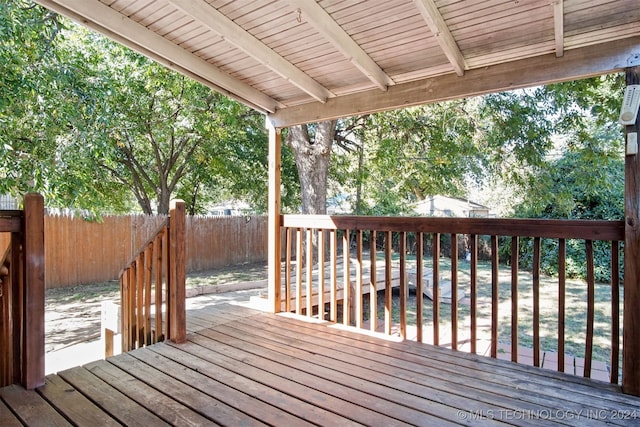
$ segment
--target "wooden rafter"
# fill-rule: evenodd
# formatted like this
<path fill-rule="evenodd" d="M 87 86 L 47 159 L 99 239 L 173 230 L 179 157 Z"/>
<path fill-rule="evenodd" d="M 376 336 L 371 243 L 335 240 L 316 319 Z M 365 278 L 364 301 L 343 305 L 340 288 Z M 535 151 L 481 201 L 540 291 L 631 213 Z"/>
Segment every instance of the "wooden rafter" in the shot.
<path fill-rule="evenodd" d="M 555 44 L 556 56 L 561 58 L 564 54 L 564 5 L 563 0 L 554 0 L 553 4 L 554 22 Z"/>
<path fill-rule="evenodd" d="M 325 102 L 327 98 L 336 96 L 328 90 L 291 63 L 281 56 L 216 9 L 202 0 L 169 0 L 171 4 L 204 25 L 208 29 L 222 36 L 224 40 L 257 60 L 320 102 Z"/>
<path fill-rule="evenodd" d="M 383 94 L 376 91 L 361 92 L 332 99 L 325 104 L 312 103 L 281 109 L 267 118 L 274 127 L 288 127 L 292 125 L 326 120 L 449 100 L 539 85 L 586 78 L 619 71 L 632 64 L 628 63 L 640 55 L 640 36 L 567 51 L 561 59 L 551 55 L 536 57 L 500 64 L 484 69 L 469 69 L 462 78 L 451 74 L 395 85 Z"/>
<path fill-rule="evenodd" d="M 465 59 L 448 27 L 439 11 L 437 6 L 433 0 L 414 0 L 415 4 L 420 11 L 423 17 L 438 43 L 442 49 L 445 55 L 453 67 L 457 75 L 462 76 L 468 67 L 466 63 Z"/>
<path fill-rule="evenodd" d="M 393 81 L 378 65 L 321 6 L 317 4 L 315 0 L 290 0 L 288 3 L 299 9 L 301 18 L 312 25 L 324 36 L 362 72 L 374 83 L 381 89 L 386 91 L 388 86 L 394 85 Z"/>
<path fill-rule="evenodd" d="M 268 112 L 274 112 L 279 105 L 277 101 L 226 73 L 200 58 L 143 26 L 125 17 L 113 9 L 99 2 L 89 2 L 85 0 L 37 0 L 37 2 L 50 9 L 70 17 L 88 26 L 145 55 L 150 56 L 164 64 L 177 65 L 173 67 L 181 71 L 186 70 L 192 76 L 198 76 L 200 81 L 226 93 L 234 94 L 236 98 L 261 110 Z"/>

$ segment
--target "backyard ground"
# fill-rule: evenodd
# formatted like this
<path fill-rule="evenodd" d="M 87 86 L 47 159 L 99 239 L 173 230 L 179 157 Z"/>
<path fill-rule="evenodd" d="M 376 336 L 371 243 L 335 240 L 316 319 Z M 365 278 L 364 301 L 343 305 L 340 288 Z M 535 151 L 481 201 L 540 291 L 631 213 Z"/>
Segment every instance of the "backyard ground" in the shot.
<path fill-rule="evenodd" d="M 119 299 L 119 282 L 115 280 L 106 282 L 82 285 L 72 287 L 47 289 L 45 300 L 45 351 L 49 352 L 59 350 L 83 342 L 94 340 L 100 338 L 101 306 L 103 301 L 115 301 Z M 207 286 L 227 285 L 265 281 L 267 277 L 267 266 L 263 263 L 258 264 L 247 264 L 188 274 L 187 279 L 187 289 L 195 289 Z M 225 286 L 227 290 L 232 290 L 234 286 Z M 259 282 L 254 286 L 264 286 Z"/>

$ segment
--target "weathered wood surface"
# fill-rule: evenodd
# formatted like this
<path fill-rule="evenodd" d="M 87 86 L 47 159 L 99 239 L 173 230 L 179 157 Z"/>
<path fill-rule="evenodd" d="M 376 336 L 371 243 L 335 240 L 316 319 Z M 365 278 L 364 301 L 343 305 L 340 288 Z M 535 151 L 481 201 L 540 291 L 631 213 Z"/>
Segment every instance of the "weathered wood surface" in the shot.
<path fill-rule="evenodd" d="M 162 343 L 48 376 L 45 386 L 29 392 L 15 385 L 0 390 L 0 421 L 2 425 L 92 425 L 318 425 L 497 425 L 503 422 L 513 425 L 632 425 L 640 420 L 640 399 L 621 394 L 619 386 L 436 347 L 411 341 L 397 342 L 355 332 L 351 329 L 303 319 L 294 315 L 275 315 L 232 305 L 216 305 L 189 312 L 187 343 Z"/>

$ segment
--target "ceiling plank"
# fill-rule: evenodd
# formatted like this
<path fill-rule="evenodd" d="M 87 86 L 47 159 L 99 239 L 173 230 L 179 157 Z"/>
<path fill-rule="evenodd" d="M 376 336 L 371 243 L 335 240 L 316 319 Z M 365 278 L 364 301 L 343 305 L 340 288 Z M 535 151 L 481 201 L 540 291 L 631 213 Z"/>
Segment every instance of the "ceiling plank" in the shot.
<path fill-rule="evenodd" d="M 457 75 L 462 76 L 468 67 L 466 63 L 465 59 L 447 25 L 433 0 L 414 0 L 415 5 L 419 10 L 438 43 L 449 61 L 452 65 Z"/>
<path fill-rule="evenodd" d="M 288 0 L 288 3 L 300 10 L 301 19 L 303 19 L 312 25 L 324 36 L 364 74 L 377 86 L 384 91 L 395 83 L 378 65 L 342 28 L 315 0 Z"/>
<path fill-rule="evenodd" d="M 485 68 L 468 70 L 462 78 L 452 74 L 400 84 L 390 87 L 386 94 L 371 90 L 332 99 L 325 104 L 313 103 L 284 108 L 268 116 L 269 123 L 279 128 L 300 124 L 326 120 L 443 101 L 539 85 L 586 78 L 609 73 L 618 72 L 629 66 L 639 65 L 640 51 L 640 36 L 569 50 L 560 58 L 550 54 L 500 64 Z"/>
<path fill-rule="evenodd" d="M 561 58 L 564 54 L 564 4 L 563 0 L 554 0 L 553 4 L 554 22 L 555 44 L 556 56 Z"/>
<path fill-rule="evenodd" d="M 218 34 L 227 42 L 251 56 L 270 69 L 320 102 L 325 102 L 327 98 L 334 97 L 334 94 L 263 43 L 216 9 L 203 0 L 168 0 L 171 4 L 204 25 L 209 29 Z"/>
<path fill-rule="evenodd" d="M 75 0 L 36 0 L 41 5 L 77 21 L 83 25 L 88 26 L 125 45 L 151 58 L 180 71 L 184 70 L 190 77 L 194 77 L 218 91 L 224 94 L 234 94 L 234 98 L 248 105 L 256 107 L 261 111 L 274 112 L 280 105 L 277 101 L 237 79 L 220 70 L 207 62 L 140 25 L 107 6 L 97 1 Z"/>

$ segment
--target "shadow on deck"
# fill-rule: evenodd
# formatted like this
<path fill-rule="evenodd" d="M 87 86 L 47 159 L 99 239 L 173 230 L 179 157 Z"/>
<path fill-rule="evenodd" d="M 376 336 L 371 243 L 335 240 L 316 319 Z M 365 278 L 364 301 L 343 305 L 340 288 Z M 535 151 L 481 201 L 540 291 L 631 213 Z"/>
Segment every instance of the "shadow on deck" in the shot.
<path fill-rule="evenodd" d="M 515 425 L 637 425 L 640 421 L 640 399 L 621 394 L 619 387 L 605 383 L 409 341 L 400 342 L 323 323 L 305 321 L 293 315 L 274 315 L 236 305 L 224 304 L 189 311 L 189 335 L 186 344 L 161 343 L 48 376 L 44 386 L 32 392 L 14 385 L 0 390 L 0 425 L 170 425 L 374 425 L 492 425 L 504 423 Z"/>

